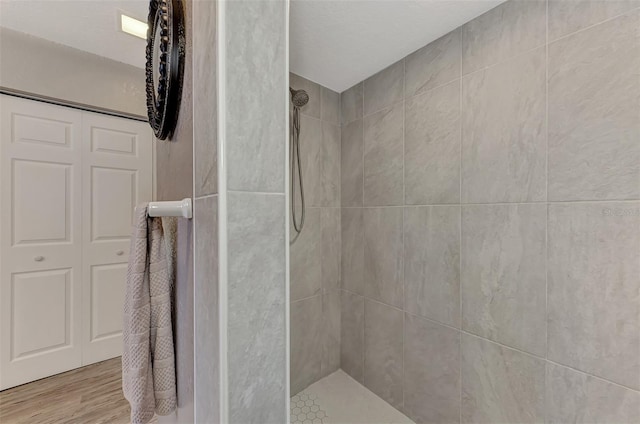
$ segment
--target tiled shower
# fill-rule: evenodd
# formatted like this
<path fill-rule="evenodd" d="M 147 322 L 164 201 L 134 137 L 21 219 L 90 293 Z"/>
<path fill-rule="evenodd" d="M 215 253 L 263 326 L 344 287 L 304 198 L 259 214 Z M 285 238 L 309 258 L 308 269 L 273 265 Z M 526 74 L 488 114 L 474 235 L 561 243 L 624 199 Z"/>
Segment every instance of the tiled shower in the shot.
<path fill-rule="evenodd" d="M 305 186 L 308 193 L 307 223 L 299 240 L 291 248 L 291 395 L 339 368 L 418 423 L 480 422 L 489 423 L 544 422 L 640 423 L 640 38 L 640 1 L 510 0 L 339 94 L 293 75 L 290 86 L 307 89 L 312 100 L 303 110 L 301 137 Z"/>

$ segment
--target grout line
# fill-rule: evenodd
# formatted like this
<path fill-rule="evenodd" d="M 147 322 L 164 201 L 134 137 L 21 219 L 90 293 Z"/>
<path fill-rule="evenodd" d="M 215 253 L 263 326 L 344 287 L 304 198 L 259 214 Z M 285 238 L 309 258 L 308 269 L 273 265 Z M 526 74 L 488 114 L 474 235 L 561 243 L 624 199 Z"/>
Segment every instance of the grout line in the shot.
<path fill-rule="evenodd" d="M 486 71 L 490 69 L 507 63 L 527 55 L 538 49 L 544 48 L 547 42 L 536 45 L 536 46 L 502 59 L 496 62 L 473 71 L 462 75 L 463 79 L 472 75 Z"/>
<path fill-rule="evenodd" d="M 292 305 L 295 303 L 296 303 L 323 296 L 324 292 L 321 290 L 320 292 L 315 294 L 298 299 L 294 300 L 290 300 L 290 304 Z"/>
<path fill-rule="evenodd" d="M 193 198 L 194 202 L 196 200 L 202 200 L 217 197 L 220 195 L 217 193 L 212 193 L 214 194 L 209 194 L 195 197 Z"/>
<path fill-rule="evenodd" d="M 404 309 L 406 309 L 405 295 L 406 291 L 405 285 L 406 283 L 405 270 L 405 212 L 403 208 L 401 212 L 401 236 L 402 240 L 401 255 L 401 260 L 402 264 L 401 268 L 402 308 L 401 350 L 402 370 L 400 379 L 401 389 L 401 400 L 402 410 L 405 410 L 405 349 L 406 345 L 405 334 L 406 325 Z M 403 190 L 402 203 L 406 203 L 406 125 L 406 56 L 403 60 L 403 85 L 402 92 L 403 104 L 402 111 L 403 115 L 402 136 L 402 150 L 403 154 L 402 173 L 402 186 Z"/>
<path fill-rule="evenodd" d="M 636 7 L 631 8 L 624 12 L 596 23 L 569 33 L 557 38 L 551 40 L 551 39 L 547 38 L 547 44 L 549 45 L 554 43 L 565 39 L 578 34 L 589 30 L 600 25 L 605 24 L 622 17 L 629 15 L 631 15 L 636 12 L 640 8 Z M 547 27 L 548 29 L 548 22 Z"/>
<path fill-rule="evenodd" d="M 548 319 L 549 315 L 548 308 L 548 297 L 549 255 L 548 238 L 549 216 L 549 121 L 549 0 L 546 0 L 545 21 L 546 26 L 545 31 L 545 113 L 545 140 L 546 144 L 545 165 L 545 193 L 547 202 L 546 206 L 545 233 L 545 303 L 544 318 L 545 334 L 544 345 L 545 361 L 548 357 L 548 340 L 549 336 L 548 325 Z M 547 374 L 547 367 L 545 362 L 544 379 L 543 411 L 545 423 L 548 419 L 547 389 L 548 387 Z"/>
<path fill-rule="evenodd" d="M 463 84 L 464 38 L 465 31 L 461 28 L 460 33 L 460 68 L 459 91 L 459 124 L 460 136 L 459 145 L 460 149 L 459 168 L 459 203 L 463 201 L 463 139 L 464 135 L 463 124 L 464 120 L 463 97 L 464 84 Z M 462 230 L 463 225 L 462 210 L 460 206 L 459 215 L 459 267 L 458 272 L 459 294 L 459 326 L 462 330 L 463 320 L 463 299 L 462 276 L 462 265 L 463 253 L 462 246 L 463 241 Z M 462 423 L 462 409 L 463 387 L 462 362 L 462 336 L 458 337 L 459 343 L 458 347 L 459 363 L 459 423 Z"/>
<path fill-rule="evenodd" d="M 407 100 L 411 100 L 415 98 L 420 97 L 433 92 L 434 91 L 442 88 L 454 83 L 458 80 L 462 79 L 462 77 L 456 77 L 444 83 L 439 84 L 431 88 L 421 90 L 415 93 L 408 96 L 405 95 L 405 101 Z"/>
<path fill-rule="evenodd" d="M 286 196 L 287 194 L 288 193 L 280 192 L 257 192 L 253 191 L 237 190 L 227 190 L 227 193 L 241 194 L 254 195 L 276 196 Z"/>
<path fill-rule="evenodd" d="M 573 371 L 587 376 L 618 387 L 627 390 L 640 394 L 640 389 L 635 389 L 621 384 L 590 373 L 552 360 L 546 359 L 546 363 L 565 368 Z"/>
<path fill-rule="evenodd" d="M 389 205 L 354 206 L 341 206 L 341 208 L 345 209 L 366 208 L 364 209 L 381 208 L 391 208 L 414 207 L 426 207 L 469 206 L 485 206 L 508 205 L 542 205 L 585 204 L 600 204 L 623 203 L 636 203 L 640 202 L 640 198 L 638 199 L 588 200 L 549 201 L 521 202 L 505 202 L 483 203 L 444 203 L 422 204 Z"/>

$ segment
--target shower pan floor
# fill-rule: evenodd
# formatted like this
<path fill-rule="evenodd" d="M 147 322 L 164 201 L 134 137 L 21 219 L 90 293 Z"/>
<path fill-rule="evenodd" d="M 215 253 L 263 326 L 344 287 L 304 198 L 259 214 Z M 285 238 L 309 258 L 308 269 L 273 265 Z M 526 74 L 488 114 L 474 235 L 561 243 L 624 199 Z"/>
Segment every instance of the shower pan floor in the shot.
<path fill-rule="evenodd" d="M 291 424 L 408 424 L 414 422 L 341 370 L 339 370 L 318 381 L 291 398 Z"/>

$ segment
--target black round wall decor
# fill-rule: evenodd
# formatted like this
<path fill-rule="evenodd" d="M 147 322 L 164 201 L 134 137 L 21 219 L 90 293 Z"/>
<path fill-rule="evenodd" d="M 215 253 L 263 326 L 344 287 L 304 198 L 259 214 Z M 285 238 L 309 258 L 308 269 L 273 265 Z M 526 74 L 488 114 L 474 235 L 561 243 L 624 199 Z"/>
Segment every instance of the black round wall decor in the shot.
<path fill-rule="evenodd" d="M 183 8 L 181 0 L 151 0 L 149 7 L 146 55 L 146 87 L 147 107 L 149 122 L 157 138 L 163 140 L 171 138 L 177 122 L 180 104 L 185 52 L 185 33 Z"/>

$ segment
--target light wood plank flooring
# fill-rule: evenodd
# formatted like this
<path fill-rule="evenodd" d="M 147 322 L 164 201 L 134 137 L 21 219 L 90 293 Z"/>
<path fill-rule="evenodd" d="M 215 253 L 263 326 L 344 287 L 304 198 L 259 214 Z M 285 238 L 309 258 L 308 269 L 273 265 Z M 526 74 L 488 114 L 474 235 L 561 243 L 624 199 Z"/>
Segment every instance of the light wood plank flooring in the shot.
<path fill-rule="evenodd" d="M 5 424 L 128 424 L 130 410 L 121 388 L 121 361 L 119 357 L 36 381 L 0 392 L 0 423 Z"/>

